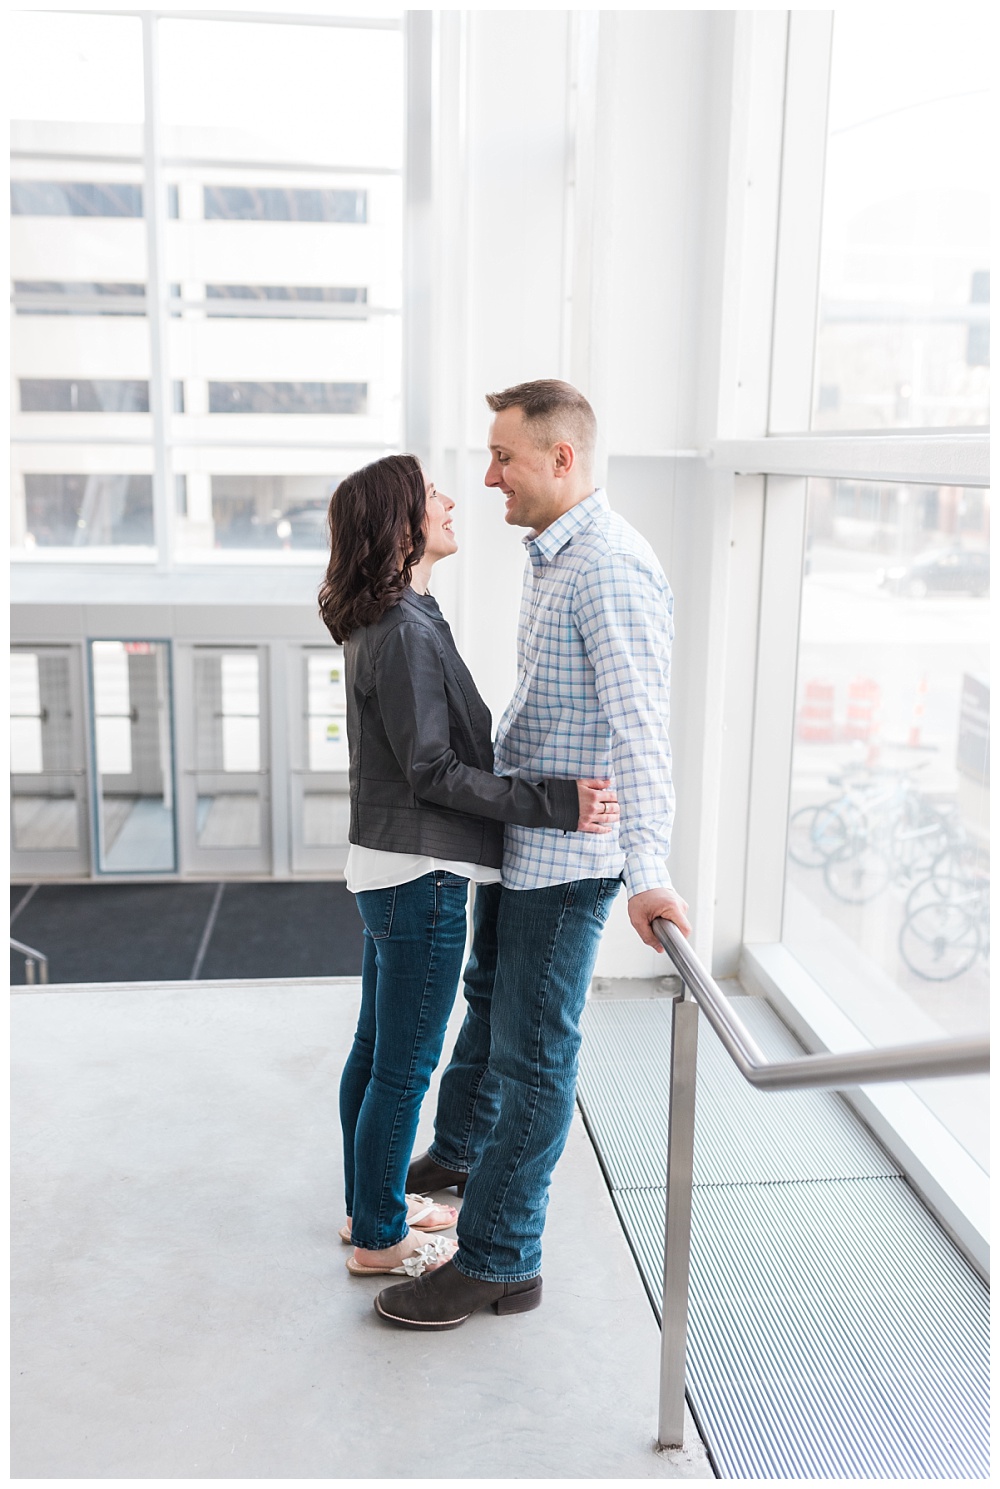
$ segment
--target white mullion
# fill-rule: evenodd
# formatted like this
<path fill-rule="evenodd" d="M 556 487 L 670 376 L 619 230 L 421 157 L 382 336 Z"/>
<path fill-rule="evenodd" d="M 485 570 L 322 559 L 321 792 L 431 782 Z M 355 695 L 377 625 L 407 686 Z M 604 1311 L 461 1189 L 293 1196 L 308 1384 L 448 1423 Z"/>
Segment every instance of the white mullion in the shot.
<path fill-rule="evenodd" d="M 405 28 L 405 121 L 403 300 L 403 447 L 426 463 L 430 460 L 432 439 L 432 416 L 426 352 L 434 340 L 434 317 L 431 293 L 434 223 L 432 135 L 434 108 L 432 77 L 434 42 L 434 18 L 431 12 L 412 11 L 407 14 Z"/>
<path fill-rule="evenodd" d="M 147 293 L 145 298 L 149 340 L 149 384 L 154 462 L 153 483 L 154 533 L 158 568 L 170 568 L 173 562 L 174 504 L 168 449 L 168 428 L 172 411 L 171 382 L 168 358 L 166 305 L 168 290 L 165 268 L 164 219 L 164 185 L 160 155 L 160 105 L 156 18 L 150 13 L 142 14 L 144 86 L 143 161 L 143 203 L 147 250 Z"/>
<path fill-rule="evenodd" d="M 772 477 L 766 482 L 752 751 L 750 773 L 746 887 L 743 942 L 776 942 L 781 940 L 786 860 L 786 842 L 791 781 L 808 482 L 804 477 Z"/>
<path fill-rule="evenodd" d="M 901 433 L 777 436 L 756 440 L 718 440 L 710 446 L 707 457 L 709 466 L 745 474 L 796 475 L 887 482 L 987 487 L 989 483 L 989 433 Z"/>
<path fill-rule="evenodd" d="M 833 12 L 794 10 L 789 16 L 778 242 L 771 347 L 771 378 L 768 428 L 771 432 L 807 429 L 810 425 L 817 322 Z"/>

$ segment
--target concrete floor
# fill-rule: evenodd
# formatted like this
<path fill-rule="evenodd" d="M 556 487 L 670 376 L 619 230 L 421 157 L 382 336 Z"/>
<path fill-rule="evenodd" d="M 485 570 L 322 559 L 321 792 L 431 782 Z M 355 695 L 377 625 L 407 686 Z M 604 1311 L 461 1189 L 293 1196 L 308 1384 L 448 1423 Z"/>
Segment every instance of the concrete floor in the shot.
<path fill-rule="evenodd" d="M 691 1419 L 683 1453 L 654 1452 L 659 1333 L 586 1134 L 578 1118 L 553 1186 L 544 1260 L 545 1302 L 538 1312 L 504 1319 L 481 1313 L 458 1331 L 432 1337 L 390 1329 L 371 1311 L 378 1280 L 350 1278 L 336 1230 L 342 1219 L 336 1087 L 357 1011 L 357 983 L 316 980 L 290 983 L 176 984 L 158 988 L 85 988 L 14 996 L 14 1410 L 12 1475 L 16 1478 L 630 1478 L 713 1477 Z"/>

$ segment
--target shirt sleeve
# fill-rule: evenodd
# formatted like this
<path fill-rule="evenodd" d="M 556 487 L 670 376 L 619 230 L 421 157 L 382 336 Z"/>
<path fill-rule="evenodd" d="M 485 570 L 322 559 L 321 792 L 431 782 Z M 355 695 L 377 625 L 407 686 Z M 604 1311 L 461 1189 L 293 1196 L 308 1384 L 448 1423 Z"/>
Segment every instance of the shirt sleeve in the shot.
<path fill-rule="evenodd" d="M 535 781 L 499 775 L 461 762 L 453 747 L 443 659 L 433 637 L 420 625 L 403 622 L 388 631 L 374 659 L 375 677 L 383 726 L 391 748 L 417 799 L 426 804 L 522 826 L 574 830 L 580 817 L 576 781 L 557 778 Z"/>
<path fill-rule="evenodd" d="M 621 813 L 619 841 L 625 856 L 624 879 L 629 896 L 651 889 L 672 887 L 667 865 L 675 806 L 669 734 L 670 659 L 673 636 L 673 598 L 664 575 L 640 558 L 629 554 L 610 554 L 581 575 L 574 601 L 574 618 L 595 676 L 596 692 L 612 734 L 612 764 Z"/>

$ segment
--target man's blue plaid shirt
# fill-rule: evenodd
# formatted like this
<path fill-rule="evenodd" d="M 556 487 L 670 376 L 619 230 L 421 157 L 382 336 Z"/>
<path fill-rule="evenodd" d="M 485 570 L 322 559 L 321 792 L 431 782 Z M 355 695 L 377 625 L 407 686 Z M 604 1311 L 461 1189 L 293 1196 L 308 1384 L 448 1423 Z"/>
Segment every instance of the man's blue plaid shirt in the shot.
<path fill-rule="evenodd" d="M 649 544 L 609 507 L 605 491 L 598 489 L 538 535 L 524 539 L 528 557 L 518 631 L 519 684 L 499 724 L 496 741 L 496 772 L 538 780 L 545 777 L 612 778 L 620 801 L 621 827 L 610 836 L 506 826 L 503 885 L 521 891 L 587 878 L 623 876 L 629 896 L 651 888 L 670 887 L 667 864 L 674 807 L 668 727 L 673 600 L 665 575 Z"/>

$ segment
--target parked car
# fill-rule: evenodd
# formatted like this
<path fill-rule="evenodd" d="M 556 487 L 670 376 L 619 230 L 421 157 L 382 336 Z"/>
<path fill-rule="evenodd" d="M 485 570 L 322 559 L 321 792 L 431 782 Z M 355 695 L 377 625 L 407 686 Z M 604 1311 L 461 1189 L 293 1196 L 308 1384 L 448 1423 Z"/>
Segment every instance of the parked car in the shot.
<path fill-rule="evenodd" d="M 276 539 L 279 546 L 286 548 L 325 550 L 329 545 L 329 536 L 327 528 L 327 503 L 320 504 L 305 504 L 288 509 L 282 516 L 270 525 L 269 532 L 274 535 L 270 542 Z"/>
<path fill-rule="evenodd" d="M 893 593 L 918 598 L 929 594 L 964 593 L 980 596 L 987 595 L 990 585 L 990 558 L 987 550 L 952 547 L 924 553 L 908 565 L 886 566 L 877 571 L 877 584 Z"/>

